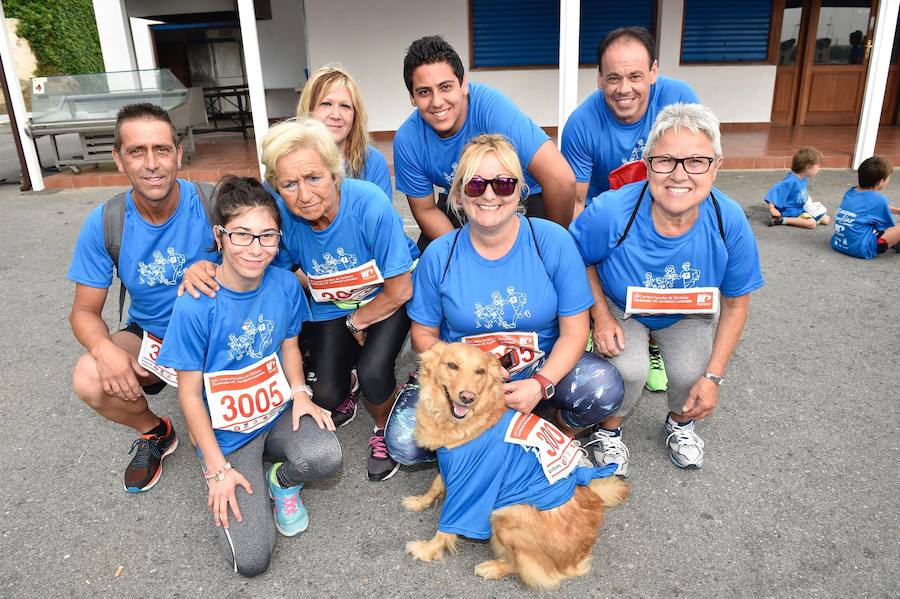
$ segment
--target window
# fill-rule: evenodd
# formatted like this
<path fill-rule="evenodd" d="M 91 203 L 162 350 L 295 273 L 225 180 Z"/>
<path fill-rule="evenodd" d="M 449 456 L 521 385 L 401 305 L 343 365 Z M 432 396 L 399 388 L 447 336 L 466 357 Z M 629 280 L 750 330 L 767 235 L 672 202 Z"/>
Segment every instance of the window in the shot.
<path fill-rule="evenodd" d="M 471 68 L 556 67 L 559 63 L 559 1 L 553 0 L 470 0 L 471 48 Z M 583 65 L 596 65 L 596 49 L 599 42 L 610 30 L 625 26 L 642 26 L 653 32 L 654 0 L 635 0 L 627 2 L 608 0 L 581 0 L 580 7 L 579 61 Z"/>
<path fill-rule="evenodd" d="M 772 7 L 772 0 L 745 0 L 728 3 L 717 0 L 685 0 L 681 58 L 681 63 L 728 62 L 763 62 L 768 60 Z"/>

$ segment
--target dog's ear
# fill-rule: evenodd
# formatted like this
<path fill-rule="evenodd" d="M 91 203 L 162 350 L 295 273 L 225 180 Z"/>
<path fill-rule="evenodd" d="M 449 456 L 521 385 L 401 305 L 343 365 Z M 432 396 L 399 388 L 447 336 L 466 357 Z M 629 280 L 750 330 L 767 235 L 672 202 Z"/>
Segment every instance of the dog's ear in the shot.
<path fill-rule="evenodd" d="M 419 356 L 420 366 L 420 376 L 430 377 L 433 374 L 448 344 L 441 341 L 437 341 L 428 349 Z"/>
<path fill-rule="evenodd" d="M 489 376 L 496 382 L 498 383 L 503 381 L 503 377 L 501 365 L 498 357 L 490 352 L 485 352 L 484 355 Z"/>

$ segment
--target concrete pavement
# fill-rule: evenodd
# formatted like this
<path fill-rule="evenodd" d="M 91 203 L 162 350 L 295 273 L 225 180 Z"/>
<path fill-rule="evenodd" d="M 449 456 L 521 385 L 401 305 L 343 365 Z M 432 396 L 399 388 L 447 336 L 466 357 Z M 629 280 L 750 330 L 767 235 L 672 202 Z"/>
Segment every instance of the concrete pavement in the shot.
<path fill-rule="evenodd" d="M 731 171 L 719 175 L 718 187 L 745 205 L 760 247 L 767 286 L 753 294 L 748 325 L 731 365 L 716 414 L 697 428 L 707 447 L 706 465 L 701 471 L 683 472 L 671 465 L 663 447 L 664 398 L 647 393 L 624 429 L 632 460 L 632 499 L 609 512 L 594 551 L 594 570 L 586 577 L 565 583 L 552 597 L 900 597 L 900 467 L 900 418 L 897 357 L 900 340 L 900 255 L 891 252 L 872 261 L 853 260 L 829 250 L 830 227 L 812 231 L 765 226 L 764 191 L 784 173 Z M 459 553 L 433 565 L 415 562 L 402 552 L 405 542 L 434 534 L 436 513 L 409 514 L 398 505 L 404 495 L 423 492 L 435 472 L 430 468 L 404 469 L 384 484 L 369 483 L 365 477 L 366 443 L 372 420 L 364 413 L 340 433 L 346 461 L 339 479 L 303 490 L 312 517 L 309 531 L 293 539 L 279 537 L 269 572 L 251 581 L 232 574 L 222 560 L 205 503 L 205 489 L 173 391 L 168 390 L 150 402 L 161 413 L 173 416 L 183 446 L 168 460 L 161 482 L 147 494 L 125 494 L 120 483 L 134 434 L 100 418 L 74 397 L 68 377 L 80 349 L 66 322 L 74 285 L 64 279 L 74 241 L 88 211 L 116 191 L 101 189 L 21 194 L 15 185 L 0 186 L 0 202 L 6 215 L 0 291 L 0 381 L 0 597 L 365 597 L 518 597 L 531 594 L 514 579 L 486 582 L 474 576 L 473 567 L 491 553 L 485 543 L 463 542 Z M 823 171 L 812 186 L 812 194 L 833 212 L 855 176 L 849 171 Z M 114 325 L 116 301 L 107 301 L 106 317 Z M 886 192 L 900 204 L 900 182 Z M 411 224 L 404 200 L 395 201 Z M 397 371 L 413 366 L 407 355 Z"/>

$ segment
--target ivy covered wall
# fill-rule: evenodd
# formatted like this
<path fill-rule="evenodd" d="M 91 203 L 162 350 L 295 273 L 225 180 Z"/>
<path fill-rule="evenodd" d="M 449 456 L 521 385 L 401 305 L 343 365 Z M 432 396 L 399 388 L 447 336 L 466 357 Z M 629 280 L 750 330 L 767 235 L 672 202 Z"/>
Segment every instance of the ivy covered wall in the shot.
<path fill-rule="evenodd" d="M 19 19 L 17 35 L 28 40 L 38 62 L 36 76 L 64 75 L 104 71 L 104 67 L 97 29 L 91 0 L 3 0 L 5 16 Z"/>

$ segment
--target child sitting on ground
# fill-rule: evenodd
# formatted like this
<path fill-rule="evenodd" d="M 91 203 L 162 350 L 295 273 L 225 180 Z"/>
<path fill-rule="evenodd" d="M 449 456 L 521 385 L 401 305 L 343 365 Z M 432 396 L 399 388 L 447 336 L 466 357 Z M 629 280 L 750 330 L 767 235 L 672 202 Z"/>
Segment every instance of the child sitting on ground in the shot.
<path fill-rule="evenodd" d="M 819 172 L 823 156 L 819 150 L 811 147 L 804 147 L 797 151 L 792 158 L 791 171 L 779 182 L 771 187 L 765 197 L 771 216 L 770 225 L 790 225 L 805 228 L 814 228 L 820 223 L 824 225 L 830 224 L 831 220 L 822 204 L 810 201 L 808 193 L 808 180 Z"/>
<path fill-rule="evenodd" d="M 900 239 L 900 226 L 896 225 L 892 214 L 900 214 L 900 208 L 890 205 L 886 197 L 880 193 L 889 182 L 893 167 L 888 160 L 880 156 L 873 156 L 862 162 L 858 169 L 858 186 L 850 188 L 844 196 L 835 219 L 835 230 L 831 242 L 832 248 L 847 255 L 864 259 L 871 259 L 893 247 L 897 250 Z"/>

